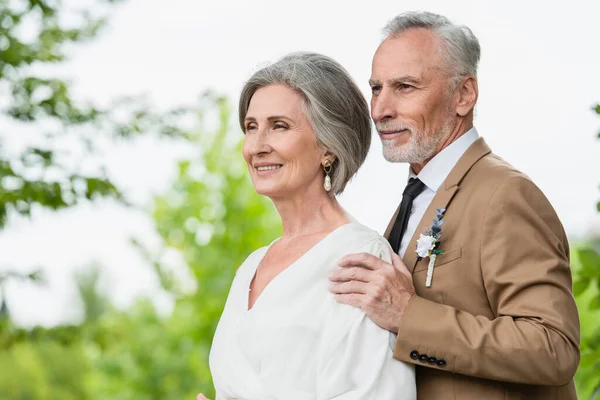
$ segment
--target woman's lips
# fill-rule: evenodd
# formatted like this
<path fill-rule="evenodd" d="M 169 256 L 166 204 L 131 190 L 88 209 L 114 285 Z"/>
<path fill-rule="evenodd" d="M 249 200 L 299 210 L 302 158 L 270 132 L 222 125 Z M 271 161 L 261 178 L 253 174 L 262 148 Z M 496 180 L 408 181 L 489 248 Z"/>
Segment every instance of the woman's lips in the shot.
<path fill-rule="evenodd" d="M 282 168 L 282 164 L 271 164 L 267 165 L 259 165 L 255 166 L 255 170 L 258 175 L 261 176 L 270 175 L 276 173 Z"/>

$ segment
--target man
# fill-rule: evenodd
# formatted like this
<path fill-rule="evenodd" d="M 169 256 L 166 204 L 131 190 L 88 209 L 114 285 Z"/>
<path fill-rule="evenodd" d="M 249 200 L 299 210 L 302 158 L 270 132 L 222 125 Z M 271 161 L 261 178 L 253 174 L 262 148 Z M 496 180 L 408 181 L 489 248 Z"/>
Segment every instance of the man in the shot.
<path fill-rule="evenodd" d="M 397 333 L 394 355 L 399 360 L 416 364 L 418 399 L 576 399 L 573 377 L 579 361 L 579 320 L 571 288 L 568 241 L 561 224 L 549 202 L 529 178 L 492 153 L 473 125 L 473 111 L 478 96 L 477 69 L 480 53 L 478 40 L 467 27 L 454 25 L 444 17 L 430 13 L 406 13 L 396 17 L 385 28 L 386 36 L 374 55 L 372 66 L 372 116 L 383 143 L 384 155 L 389 162 L 410 162 L 410 179 L 400 205 L 385 234 L 396 253 L 393 266 L 367 254 L 350 255 L 341 261 L 341 269 L 330 277 L 333 282 L 331 289 L 340 302 L 359 307 L 380 326 Z M 506 120 L 507 129 L 516 129 Z"/>

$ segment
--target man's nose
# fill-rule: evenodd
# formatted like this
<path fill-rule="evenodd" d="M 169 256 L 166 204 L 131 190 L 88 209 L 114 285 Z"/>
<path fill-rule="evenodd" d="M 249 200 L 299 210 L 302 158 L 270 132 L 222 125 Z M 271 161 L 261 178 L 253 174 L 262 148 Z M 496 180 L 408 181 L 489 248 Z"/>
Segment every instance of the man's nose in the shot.
<path fill-rule="evenodd" d="M 382 121 L 386 119 L 394 119 L 396 116 L 396 111 L 397 107 L 396 100 L 390 90 L 383 89 L 377 96 L 372 99 L 372 108 L 371 113 L 373 121 L 376 122 Z"/>

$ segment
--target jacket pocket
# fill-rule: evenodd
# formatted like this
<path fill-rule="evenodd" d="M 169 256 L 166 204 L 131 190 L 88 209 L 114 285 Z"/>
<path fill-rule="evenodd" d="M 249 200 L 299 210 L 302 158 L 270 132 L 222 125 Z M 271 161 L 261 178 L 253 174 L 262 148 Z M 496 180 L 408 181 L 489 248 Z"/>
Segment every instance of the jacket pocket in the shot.
<path fill-rule="evenodd" d="M 448 250 L 444 250 L 443 254 L 437 256 L 435 263 L 435 268 L 439 267 L 457 260 L 462 257 L 462 246 L 458 246 Z M 425 258 L 419 261 L 413 273 L 416 273 L 422 271 L 427 270 L 429 262 L 429 258 Z"/>

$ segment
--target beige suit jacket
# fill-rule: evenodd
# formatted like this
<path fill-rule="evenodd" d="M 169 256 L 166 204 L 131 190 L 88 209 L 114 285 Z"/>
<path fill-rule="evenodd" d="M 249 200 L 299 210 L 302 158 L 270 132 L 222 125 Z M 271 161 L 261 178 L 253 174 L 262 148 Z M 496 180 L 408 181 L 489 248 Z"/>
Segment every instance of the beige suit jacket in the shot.
<path fill-rule="evenodd" d="M 547 199 L 529 178 L 492 153 L 481 137 L 469 147 L 437 192 L 412 238 L 403 260 L 413 277 L 416 294 L 410 301 L 400 324 L 394 355 L 398 360 L 416 364 L 418 400 L 453 399 L 502 400 L 525 399 L 555 400 L 576 399 L 573 377 L 579 362 L 579 318 L 572 291 L 568 241 L 557 215 Z M 418 260 L 415 250 L 417 237 L 432 223 L 438 208 L 446 208 L 440 247 L 444 252 L 436 261 L 431 288 L 425 287 L 428 259 Z M 395 218 L 395 214 L 385 234 L 387 239 Z"/>

